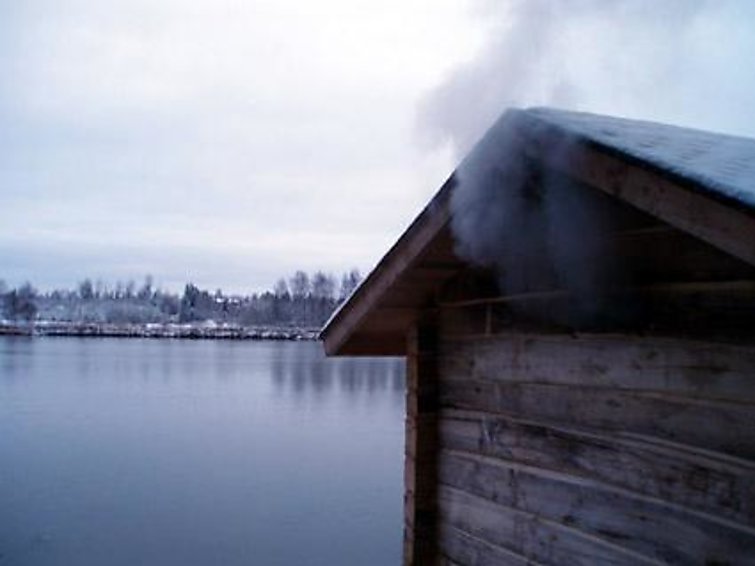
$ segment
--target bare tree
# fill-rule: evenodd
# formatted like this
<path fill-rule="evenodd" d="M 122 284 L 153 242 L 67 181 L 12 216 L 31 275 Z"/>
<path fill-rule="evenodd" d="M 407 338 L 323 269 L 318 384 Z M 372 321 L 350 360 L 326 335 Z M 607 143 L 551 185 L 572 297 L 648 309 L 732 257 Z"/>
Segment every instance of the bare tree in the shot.
<path fill-rule="evenodd" d="M 5 295 L 4 299 L 6 315 L 13 320 L 23 320 L 29 322 L 34 319 L 38 309 L 36 303 L 37 291 L 27 282 L 19 288 L 11 291 Z"/>
<path fill-rule="evenodd" d="M 341 280 L 341 285 L 339 293 L 339 300 L 346 300 L 361 282 L 362 278 L 361 274 L 358 269 L 354 268 L 347 273 L 344 273 Z"/>
<path fill-rule="evenodd" d="M 133 280 L 129 280 L 126 284 L 125 289 L 125 298 L 129 299 L 133 298 L 135 294 L 135 290 L 136 286 L 134 281 Z"/>
<path fill-rule="evenodd" d="M 340 289 L 334 276 L 320 270 L 311 275 L 299 269 L 290 279 L 281 278 L 275 284 L 272 290 L 247 296 L 227 296 L 219 289 L 213 293 L 188 283 L 182 294 L 174 294 L 154 287 L 152 277 L 147 274 L 143 283 L 136 285 L 133 281 L 119 282 L 111 289 L 100 280 L 84 279 L 72 290 L 58 290 L 38 296 L 29 283 L 21 288 L 9 290 L 0 279 L 0 308 L 6 317 L 18 320 L 48 319 L 52 320 L 129 323 L 168 322 L 176 321 L 187 322 L 211 320 L 234 322 L 242 324 L 257 324 L 313 326 L 322 324 L 332 312 L 345 289 L 354 286 L 359 279 L 357 271 L 344 275 Z"/>
<path fill-rule="evenodd" d="M 153 280 L 152 276 L 148 274 L 145 277 L 144 283 L 137 293 L 137 298 L 143 301 L 148 301 L 152 299 L 153 295 Z"/>
<path fill-rule="evenodd" d="M 334 298 L 336 285 L 334 277 L 332 275 L 323 273 L 322 271 L 317 271 L 312 278 L 312 296 L 317 299 L 330 300 Z"/>
<path fill-rule="evenodd" d="M 80 283 L 78 288 L 79 298 L 85 301 L 89 301 L 93 299 L 95 295 L 93 285 L 91 279 L 87 278 Z"/>
<path fill-rule="evenodd" d="M 308 296 L 310 292 L 310 285 L 309 276 L 304 271 L 298 270 L 290 280 L 290 287 L 291 293 L 294 299 L 302 299 Z"/>
<path fill-rule="evenodd" d="M 94 296 L 98 299 L 105 298 L 108 292 L 107 287 L 104 282 L 100 279 L 98 279 L 95 284 L 94 289 Z"/>
<path fill-rule="evenodd" d="M 274 294 L 277 298 L 281 299 L 290 298 L 289 288 L 287 283 L 285 279 L 281 278 L 276 282 L 274 289 Z"/>

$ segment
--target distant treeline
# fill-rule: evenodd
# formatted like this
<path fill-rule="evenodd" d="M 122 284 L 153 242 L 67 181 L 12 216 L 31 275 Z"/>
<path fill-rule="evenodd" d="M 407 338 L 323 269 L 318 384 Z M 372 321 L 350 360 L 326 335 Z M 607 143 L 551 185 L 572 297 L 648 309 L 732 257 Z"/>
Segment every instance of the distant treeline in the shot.
<path fill-rule="evenodd" d="M 313 274 L 297 271 L 292 277 L 279 279 L 272 290 L 248 295 L 225 295 L 221 289 L 210 292 L 191 283 L 186 284 L 182 294 L 173 293 L 154 287 L 152 276 L 147 276 L 139 286 L 133 280 L 110 287 L 102 282 L 84 278 L 75 289 L 60 289 L 44 293 L 38 292 L 29 282 L 17 288 L 10 288 L 0 279 L 0 318 L 16 322 L 50 321 L 131 324 L 162 323 L 185 323 L 211 321 L 249 326 L 273 326 L 312 327 L 321 326 L 340 303 L 354 290 L 361 280 L 359 271 L 354 269 L 337 278 L 333 275 L 319 271 Z"/>

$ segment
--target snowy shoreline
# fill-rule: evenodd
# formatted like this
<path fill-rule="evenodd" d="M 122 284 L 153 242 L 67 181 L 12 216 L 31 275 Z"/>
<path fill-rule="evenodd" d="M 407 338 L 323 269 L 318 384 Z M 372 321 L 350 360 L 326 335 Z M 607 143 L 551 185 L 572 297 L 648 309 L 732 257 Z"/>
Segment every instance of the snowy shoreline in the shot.
<path fill-rule="evenodd" d="M 127 324 L 47 321 L 37 321 L 33 323 L 17 323 L 6 321 L 0 321 L 0 335 L 23 336 L 113 337 L 124 338 L 197 339 L 250 340 L 286 340 L 291 341 L 316 340 L 319 330 L 311 328 L 277 327 L 247 327 L 231 324 L 220 324 L 209 322 L 178 324 L 179 323 L 161 323 Z"/>

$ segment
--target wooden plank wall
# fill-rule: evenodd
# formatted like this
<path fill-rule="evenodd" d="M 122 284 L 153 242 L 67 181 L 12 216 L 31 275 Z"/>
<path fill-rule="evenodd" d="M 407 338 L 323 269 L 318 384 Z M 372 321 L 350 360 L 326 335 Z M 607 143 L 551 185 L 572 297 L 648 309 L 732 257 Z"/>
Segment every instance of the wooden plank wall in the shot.
<path fill-rule="evenodd" d="M 493 333 L 471 334 L 456 314 L 442 317 L 438 364 L 437 513 L 438 563 L 452 565 L 534 564 L 690 564 L 713 565 L 755 564 L 755 347 L 651 336 Z"/>

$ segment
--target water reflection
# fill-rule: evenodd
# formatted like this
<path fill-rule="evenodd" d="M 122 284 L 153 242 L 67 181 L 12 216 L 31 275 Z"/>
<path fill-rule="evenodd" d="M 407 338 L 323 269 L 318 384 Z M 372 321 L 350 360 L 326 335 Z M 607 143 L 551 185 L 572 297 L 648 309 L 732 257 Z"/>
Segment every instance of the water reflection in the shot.
<path fill-rule="evenodd" d="M 377 566 L 401 562 L 404 370 L 400 359 L 326 359 L 319 343 L 296 343 L 1 337 L 0 342 L 0 488 L 0 564 L 75 564 L 79 566 L 150 564 L 185 566 L 207 564 L 284 566 L 350 564 Z"/>
<path fill-rule="evenodd" d="M 9 383 L 30 373 L 34 363 L 34 341 L 31 337 L 17 336 L 4 336 L 0 342 L 0 373 L 5 379 Z"/>
<path fill-rule="evenodd" d="M 5 337 L 0 343 L 0 371 L 6 381 L 34 375 L 34 364 L 43 357 L 53 358 L 63 352 L 74 366 L 76 378 L 84 384 L 108 377 L 121 382 L 136 380 L 144 384 L 155 382 L 167 384 L 176 378 L 191 382 L 197 378 L 204 379 L 209 375 L 219 381 L 230 383 L 240 379 L 254 379 L 256 370 L 268 375 L 276 392 L 282 394 L 326 396 L 332 392 L 339 392 L 349 396 L 372 395 L 384 392 L 403 394 L 405 385 L 404 364 L 402 358 L 329 358 L 324 355 L 321 344 L 280 342 L 259 343 L 239 342 L 195 342 L 191 341 Z M 36 353 L 41 344 L 44 355 Z"/>
<path fill-rule="evenodd" d="M 313 347 L 322 348 L 314 344 L 309 347 L 304 347 L 300 344 L 283 344 L 270 359 L 270 373 L 272 381 L 278 393 L 291 393 L 297 396 L 310 395 L 325 396 L 335 391 L 354 397 L 364 394 L 370 396 L 386 392 L 403 395 L 405 382 L 404 365 L 402 358 L 327 358 L 320 352 L 313 352 Z"/>

